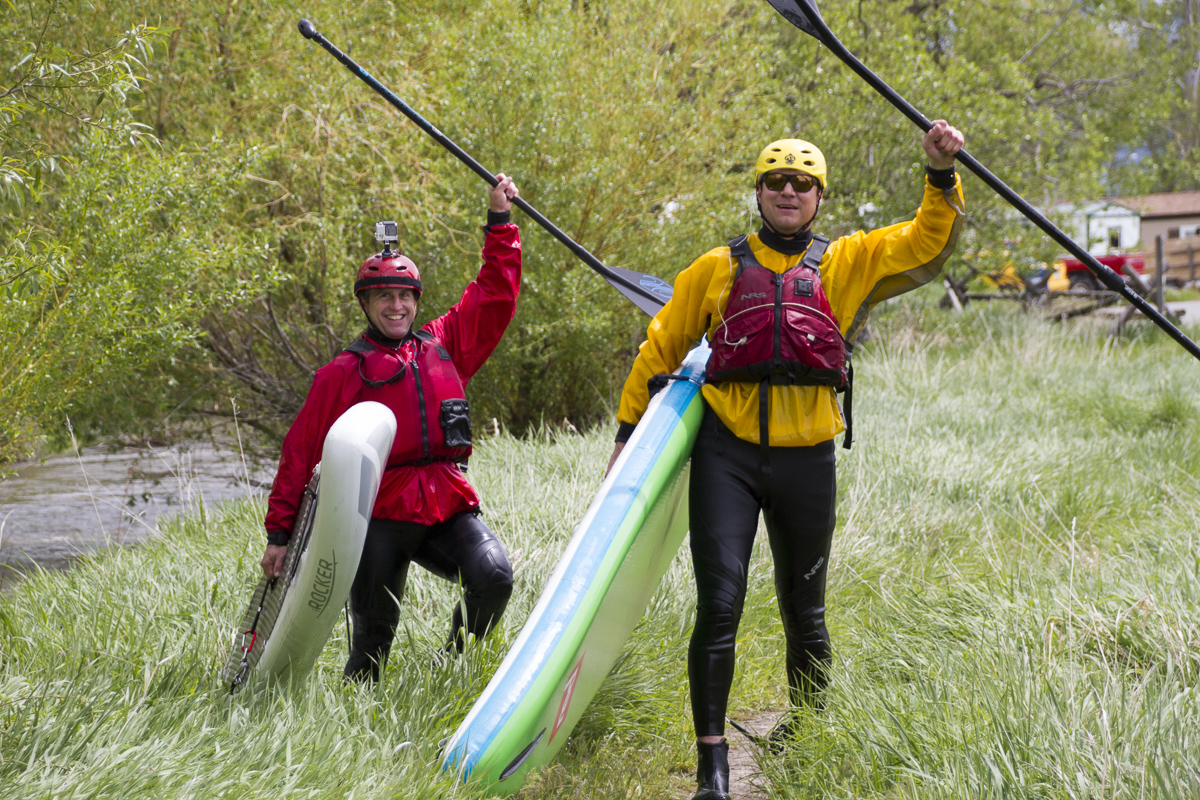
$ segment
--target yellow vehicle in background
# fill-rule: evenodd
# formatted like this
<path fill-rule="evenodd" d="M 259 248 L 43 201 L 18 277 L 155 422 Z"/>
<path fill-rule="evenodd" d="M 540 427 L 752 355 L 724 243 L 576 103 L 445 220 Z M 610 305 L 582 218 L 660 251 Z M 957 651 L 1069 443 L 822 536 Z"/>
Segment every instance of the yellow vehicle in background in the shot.
<path fill-rule="evenodd" d="M 1045 280 L 1050 271 L 1045 262 L 1034 262 L 1027 257 L 1028 275 L 1024 276 L 1018 271 L 1010 250 L 1005 249 L 1000 252 L 998 259 L 994 259 L 989 251 L 981 250 L 973 254 L 969 253 L 962 255 L 973 277 L 978 277 L 988 289 L 993 289 L 1005 294 L 1040 295 L 1045 289 Z M 981 267 L 989 261 L 1000 269 L 986 270 Z"/>
<path fill-rule="evenodd" d="M 1047 281 L 1046 286 L 1047 291 L 1058 292 L 1066 292 L 1070 290 L 1071 286 L 1067 273 L 1065 264 L 1061 259 L 1054 262 L 1053 270 Z"/>
<path fill-rule="evenodd" d="M 979 272 L 978 276 L 987 286 L 1003 291 L 1022 291 L 1025 287 L 1025 282 L 1017 271 L 1012 261 L 1006 261 L 1002 269 L 998 272 Z"/>

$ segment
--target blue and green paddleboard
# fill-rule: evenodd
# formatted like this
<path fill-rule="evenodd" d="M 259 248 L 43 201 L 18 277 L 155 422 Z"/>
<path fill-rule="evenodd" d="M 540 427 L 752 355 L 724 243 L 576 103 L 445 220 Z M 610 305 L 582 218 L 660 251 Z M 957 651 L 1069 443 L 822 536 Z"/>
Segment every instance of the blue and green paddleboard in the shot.
<path fill-rule="evenodd" d="M 553 760 L 618 657 L 688 531 L 687 495 L 689 455 L 701 422 L 703 405 L 699 390 L 710 350 L 704 341 L 689 354 L 673 380 L 652 398 L 647 410 L 580 523 L 521 633 L 490 683 L 453 736 L 445 744 L 443 769 L 461 774 L 463 781 L 478 782 L 495 794 L 507 795 L 519 790 L 529 771 Z"/>

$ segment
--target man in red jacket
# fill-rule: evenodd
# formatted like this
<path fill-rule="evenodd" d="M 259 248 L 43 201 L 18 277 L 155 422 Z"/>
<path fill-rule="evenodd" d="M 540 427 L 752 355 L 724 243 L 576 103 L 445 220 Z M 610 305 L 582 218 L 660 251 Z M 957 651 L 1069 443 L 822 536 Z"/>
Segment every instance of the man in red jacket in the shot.
<path fill-rule="evenodd" d="M 464 601 L 456 606 L 446 647 L 461 651 L 468 633 L 482 638 L 500 619 L 512 591 L 512 570 L 500 539 L 479 519 L 479 498 L 462 470 L 472 448 L 465 385 L 491 355 L 515 313 L 521 270 L 521 250 L 517 226 L 509 221 L 511 199 L 519 193 L 511 179 L 502 174 L 490 194 L 481 271 L 449 312 L 415 330 L 422 285 L 418 268 L 410 259 L 386 248 L 361 264 L 354 290 L 369 323 L 360 338 L 317 373 L 303 407 L 286 435 L 265 521 L 268 543 L 261 564 L 268 577 L 281 575 L 287 545 L 306 484 L 320 458 L 326 434 L 339 416 L 356 403 L 371 400 L 386 404 L 396 416 L 397 432 L 367 531 L 362 557 L 350 594 L 353 631 L 350 657 L 345 668 L 346 680 L 377 681 L 391 647 L 409 563 L 414 562 L 441 577 L 463 585 Z"/>

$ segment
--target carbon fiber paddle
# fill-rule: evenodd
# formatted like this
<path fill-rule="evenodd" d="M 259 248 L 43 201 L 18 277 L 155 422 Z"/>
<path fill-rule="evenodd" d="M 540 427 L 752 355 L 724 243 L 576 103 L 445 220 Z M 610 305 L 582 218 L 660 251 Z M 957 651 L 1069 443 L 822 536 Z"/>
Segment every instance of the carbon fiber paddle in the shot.
<path fill-rule="evenodd" d="M 956 159 L 1088 268 L 1105 287 L 1122 296 L 1169 335 L 1195 358 L 1200 359 L 1200 348 L 1143 298 L 1131 290 L 1120 276 L 1089 253 L 963 149 L 956 155 Z M 836 37 L 823 19 L 814 0 L 767 0 L 786 20 L 823 44 L 881 95 L 925 132 L 930 131 L 932 123 L 852 54 Z"/>
<path fill-rule="evenodd" d="M 671 284 L 656 277 L 617 267 L 607 266 L 550 221 L 522 198 L 516 197 L 512 202 L 563 244 L 582 261 L 601 276 L 642 311 L 653 316 L 670 300 L 673 291 Z M 498 185 L 498 179 L 458 145 L 394 94 L 316 30 L 308 19 L 301 19 L 298 24 L 299 31 L 304 37 L 317 43 L 415 124 L 492 186 Z"/>

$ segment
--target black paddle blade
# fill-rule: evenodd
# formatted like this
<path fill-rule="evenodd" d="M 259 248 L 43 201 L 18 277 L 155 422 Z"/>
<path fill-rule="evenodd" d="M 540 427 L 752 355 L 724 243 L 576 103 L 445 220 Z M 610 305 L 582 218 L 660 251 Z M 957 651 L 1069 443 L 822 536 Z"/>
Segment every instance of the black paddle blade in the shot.
<path fill-rule="evenodd" d="M 615 288 L 643 312 L 653 317 L 672 298 L 673 288 L 671 284 L 656 277 L 649 275 L 618 267 L 608 267 L 614 272 L 642 290 L 640 293 L 618 283 L 611 283 Z"/>
<path fill-rule="evenodd" d="M 771 5 L 786 19 L 795 26 L 822 42 L 824 38 L 818 28 L 818 22 L 824 23 L 814 0 L 767 0 Z"/>

